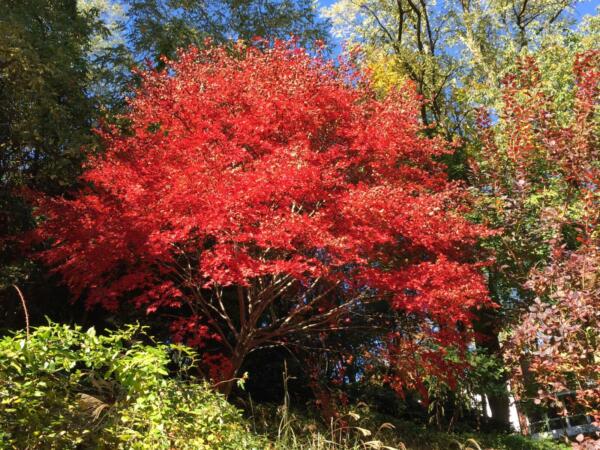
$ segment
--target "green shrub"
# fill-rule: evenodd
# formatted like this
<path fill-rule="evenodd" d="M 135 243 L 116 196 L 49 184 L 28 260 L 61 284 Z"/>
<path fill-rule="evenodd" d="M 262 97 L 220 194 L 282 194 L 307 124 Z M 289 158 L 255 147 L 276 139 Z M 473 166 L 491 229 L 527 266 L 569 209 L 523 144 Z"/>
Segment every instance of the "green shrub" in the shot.
<path fill-rule="evenodd" d="M 239 412 L 221 396 L 213 392 L 207 384 L 184 377 L 181 367 L 170 375 L 167 366 L 177 360 L 191 360 L 195 355 L 185 347 L 143 343 L 140 338 L 148 341 L 148 337 L 140 327 L 134 326 L 99 336 L 92 327 L 85 332 L 80 328 L 52 324 L 35 329 L 28 340 L 23 332 L 0 339 L 0 448 L 35 449 L 256 449 L 265 447 L 262 438 L 250 434 Z"/>

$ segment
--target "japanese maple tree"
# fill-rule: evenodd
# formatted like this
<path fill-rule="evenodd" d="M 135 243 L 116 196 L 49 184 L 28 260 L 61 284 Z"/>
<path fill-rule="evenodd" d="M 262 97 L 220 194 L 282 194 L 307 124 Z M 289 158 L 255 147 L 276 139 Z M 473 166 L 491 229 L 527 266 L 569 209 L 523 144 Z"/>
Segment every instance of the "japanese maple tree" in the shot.
<path fill-rule="evenodd" d="M 162 314 L 176 338 L 201 349 L 213 379 L 226 380 L 236 376 L 247 354 L 264 345 L 291 344 L 296 337 L 352 326 L 351 311 L 373 301 L 385 301 L 421 324 L 418 331 L 439 344 L 464 343 L 473 310 L 488 301 L 484 280 L 473 257 L 474 244 L 486 230 L 463 219 L 463 197 L 456 185 L 448 181 L 439 157 L 449 150 L 442 140 L 426 137 L 419 119 L 420 101 L 410 86 L 378 99 L 368 80 L 343 63 L 338 67 L 289 43 L 238 46 L 234 52 L 217 47 L 184 50 L 162 70 L 141 72 L 142 84 L 129 103 L 129 130 L 101 130 L 107 152 L 91 161 L 82 181 L 88 186 L 69 198 L 46 198 L 39 206 L 39 215 L 45 219 L 38 232 L 52 243 L 40 256 L 59 272 L 76 297 L 84 297 L 88 305 L 117 310 L 121 302 L 130 302 L 149 313 Z"/>

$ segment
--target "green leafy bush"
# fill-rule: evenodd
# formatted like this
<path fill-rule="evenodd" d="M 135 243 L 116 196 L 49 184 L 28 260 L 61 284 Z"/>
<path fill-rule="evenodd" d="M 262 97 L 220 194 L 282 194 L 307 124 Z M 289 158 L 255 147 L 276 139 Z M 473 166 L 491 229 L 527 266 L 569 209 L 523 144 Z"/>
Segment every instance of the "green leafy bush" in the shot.
<path fill-rule="evenodd" d="M 261 438 L 249 433 L 246 424 L 237 410 L 205 383 L 187 377 L 180 361 L 192 361 L 195 355 L 186 347 L 157 344 L 148 345 L 149 338 L 138 325 L 99 336 L 92 327 L 85 332 L 80 328 L 51 324 L 34 330 L 28 340 L 23 331 L 0 339 L 0 448 L 37 449 L 215 449 L 256 449 L 265 447 Z M 167 368 L 172 366 L 178 367 L 171 374 Z"/>

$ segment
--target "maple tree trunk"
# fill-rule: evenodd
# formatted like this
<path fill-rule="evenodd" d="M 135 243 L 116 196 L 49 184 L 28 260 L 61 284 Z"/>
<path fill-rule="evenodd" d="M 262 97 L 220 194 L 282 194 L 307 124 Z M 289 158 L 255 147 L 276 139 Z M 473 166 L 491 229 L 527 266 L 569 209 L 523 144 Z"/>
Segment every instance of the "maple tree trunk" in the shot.
<path fill-rule="evenodd" d="M 252 347 L 249 343 L 250 339 L 248 335 L 243 335 L 235 346 L 234 351 L 230 359 L 231 366 L 229 371 L 223 374 L 223 381 L 219 382 L 216 387 L 221 393 L 227 397 L 230 395 L 233 388 L 238 380 L 239 373 L 247 355 Z"/>
<path fill-rule="evenodd" d="M 234 355 L 231 360 L 232 365 L 231 370 L 224 375 L 224 380 L 218 383 L 216 387 L 220 393 L 227 397 L 231 394 L 233 387 L 237 381 L 237 376 L 243 362 L 244 358 L 240 356 Z"/>

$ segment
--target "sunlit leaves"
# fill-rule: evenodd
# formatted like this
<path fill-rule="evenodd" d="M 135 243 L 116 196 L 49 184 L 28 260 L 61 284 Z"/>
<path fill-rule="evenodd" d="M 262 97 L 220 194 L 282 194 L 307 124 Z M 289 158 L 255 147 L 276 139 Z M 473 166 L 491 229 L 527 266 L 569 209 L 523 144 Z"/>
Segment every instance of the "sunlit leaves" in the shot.
<path fill-rule="evenodd" d="M 165 61 L 168 70 L 142 72 L 143 84 L 130 103 L 131 132 L 102 131 L 108 152 L 93 161 L 82 179 L 91 186 L 68 199 L 45 199 L 39 212 L 47 218 L 39 232 L 55 244 L 41 256 L 56 269 L 77 296 L 85 294 L 89 306 L 97 304 L 116 310 L 127 298 L 148 312 L 180 311 L 185 320 L 175 322 L 186 329 L 183 336 L 201 336 L 223 346 L 235 361 L 255 343 L 265 339 L 281 341 L 287 334 L 315 332 L 335 327 L 353 305 L 374 299 L 389 300 L 392 306 L 427 321 L 432 339 L 464 341 L 461 336 L 475 309 L 488 302 L 481 275 L 474 261 L 474 245 L 486 231 L 460 217 L 465 202 L 457 186 L 448 182 L 438 157 L 449 151 L 441 140 L 424 137 L 419 117 L 420 104 L 410 85 L 379 99 L 366 79 L 344 64 L 340 69 L 286 42 L 270 47 L 238 47 L 239 58 L 219 47 L 181 52 L 178 61 Z M 232 299 L 222 293 L 237 287 Z M 197 346 L 204 339 L 191 338 Z"/>

